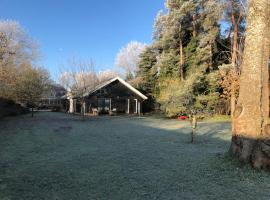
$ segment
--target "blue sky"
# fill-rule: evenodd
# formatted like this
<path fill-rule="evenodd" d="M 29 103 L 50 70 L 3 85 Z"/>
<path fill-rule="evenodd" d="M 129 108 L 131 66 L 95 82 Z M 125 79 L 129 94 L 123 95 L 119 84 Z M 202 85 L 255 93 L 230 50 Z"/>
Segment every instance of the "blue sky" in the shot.
<path fill-rule="evenodd" d="M 129 41 L 134 40 L 145 43 L 151 43 L 152 28 L 155 16 L 159 10 L 164 8 L 164 0 L 0 0 L 0 18 L 15 20 L 21 24 L 31 37 L 38 41 L 40 45 L 42 57 L 39 62 L 50 71 L 53 78 L 56 78 L 59 66 L 69 58 L 73 56 L 85 59 L 94 59 L 97 66 L 96 71 L 114 67 L 114 60 L 116 55 L 120 48 L 126 45 Z"/>

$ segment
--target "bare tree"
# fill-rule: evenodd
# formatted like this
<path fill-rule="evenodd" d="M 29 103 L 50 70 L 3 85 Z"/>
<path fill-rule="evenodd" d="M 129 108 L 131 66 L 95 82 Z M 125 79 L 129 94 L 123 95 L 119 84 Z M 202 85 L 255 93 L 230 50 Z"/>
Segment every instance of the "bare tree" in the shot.
<path fill-rule="evenodd" d="M 70 91 L 72 84 L 72 73 L 70 72 L 65 71 L 63 72 L 59 75 L 59 83 L 68 91 Z"/>
<path fill-rule="evenodd" d="M 64 86 L 69 92 L 71 100 L 72 99 L 76 99 L 80 102 L 81 108 L 81 113 L 84 121 L 85 115 L 85 108 L 86 110 L 85 103 L 85 99 L 87 92 L 88 92 L 94 89 L 98 83 L 98 79 L 95 72 L 95 64 L 92 60 L 88 61 L 84 61 L 79 59 L 73 58 L 67 62 L 67 65 L 64 72 L 60 75 L 59 80 L 63 87 Z"/>
<path fill-rule="evenodd" d="M 0 29 L 1 37 L 0 35 L 1 43 L 1 53 L 0 57 L 2 64 L 6 64 L 11 62 L 14 64 L 18 65 L 31 62 L 35 60 L 39 57 L 39 50 L 37 42 L 35 41 L 31 38 L 29 36 L 20 25 L 18 22 L 14 21 L 7 20 L 5 21 L 1 20 L 3 21 L 0 21 Z"/>
<path fill-rule="evenodd" d="M 49 75 L 47 71 L 41 68 L 34 68 L 34 62 L 38 57 L 38 47 L 37 43 L 28 36 L 19 23 L 15 21 L 8 21 L 0 21 L 0 96 L 4 98 L 9 99 L 28 106 L 33 108 L 39 100 L 46 86 L 47 81 L 49 81 Z"/>
<path fill-rule="evenodd" d="M 101 83 L 107 81 L 120 75 L 119 74 L 117 71 L 111 70 L 106 70 L 104 71 L 99 71 L 101 72 L 97 73 L 97 77 L 100 84 Z"/>
<path fill-rule="evenodd" d="M 14 89 L 17 83 L 17 73 L 23 70 L 28 67 L 32 67 L 32 62 L 37 58 L 38 54 L 38 50 L 36 42 L 31 39 L 22 28 L 16 21 L 11 21 L 0 21 L 0 96 L 14 100 L 16 100 L 16 94 Z"/>
<path fill-rule="evenodd" d="M 127 46 L 122 48 L 117 55 L 115 61 L 115 65 L 124 71 L 127 80 L 128 79 L 133 79 L 137 73 L 139 61 L 140 59 L 140 55 L 145 48 L 146 46 L 145 44 L 135 41 L 131 41 L 131 42 L 127 44 Z"/>

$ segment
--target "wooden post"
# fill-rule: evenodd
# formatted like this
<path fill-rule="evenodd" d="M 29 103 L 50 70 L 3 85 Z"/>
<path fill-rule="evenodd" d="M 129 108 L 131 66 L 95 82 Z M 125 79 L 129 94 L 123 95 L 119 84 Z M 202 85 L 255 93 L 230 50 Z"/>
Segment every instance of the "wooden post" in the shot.
<path fill-rule="evenodd" d="M 109 107 L 111 113 L 112 110 L 112 101 L 110 97 L 110 109 Z"/>
<path fill-rule="evenodd" d="M 86 111 L 86 103 L 84 101 L 82 105 L 82 111 L 84 115 Z"/>
<path fill-rule="evenodd" d="M 136 103 L 135 104 L 135 114 L 139 113 L 138 112 L 138 100 L 136 99 L 134 99 Z"/>
<path fill-rule="evenodd" d="M 140 102 L 140 112 L 143 116 L 143 102 Z"/>
<path fill-rule="evenodd" d="M 73 113 L 74 111 L 74 102 L 72 98 L 70 98 L 69 101 L 69 113 Z"/>
<path fill-rule="evenodd" d="M 141 103 L 142 102 L 138 101 L 138 114 L 140 117 L 141 113 Z"/>
<path fill-rule="evenodd" d="M 73 101 L 73 113 L 76 113 L 77 109 L 77 103 L 75 98 Z"/>
<path fill-rule="evenodd" d="M 128 99 L 127 112 L 127 114 L 130 114 L 130 99 Z"/>
<path fill-rule="evenodd" d="M 109 103 L 110 101 L 109 105 L 110 103 L 109 108 L 109 115 L 112 116 L 113 115 L 112 110 L 112 106 L 111 97 Z"/>
<path fill-rule="evenodd" d="M 195 133 L 197 126 L 197 120 L 196 116 L 192 116 L 192 121 L 191 122 L 192 128 L 191 139 L 191 143 L 194 143 L 194 139 Z"/>

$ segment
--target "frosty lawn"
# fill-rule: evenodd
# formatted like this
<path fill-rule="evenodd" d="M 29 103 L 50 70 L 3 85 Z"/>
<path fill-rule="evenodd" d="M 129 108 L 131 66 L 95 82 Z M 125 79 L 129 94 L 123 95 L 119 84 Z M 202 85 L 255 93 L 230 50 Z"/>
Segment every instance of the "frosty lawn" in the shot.
<path fill-rule="evenodd" d="M 1 120 L 0 129 L 0 199 L 46 199 L 50 200 L 59 199 L 95 199 L 99 200 L 118 199 L 128 200 L 135 199 L 243 199 L 270 199 L 270 174 L 266 172 L 258 172 L 247 167 L 243 167 L 225 155 L 230 143 L 230 123 L 226 122 L 212 123 L 199 123 L 199 134 L 195 139 L 195 144 L 190 144 L 190 130 L 187 123 L 174 120 L 147 118 L 101 117 L 88 119 L 82 123 L 80 117 L 67 115 L 59 113 L 39 113 L 32 119 L 28 116 L 23 116 Z"/>

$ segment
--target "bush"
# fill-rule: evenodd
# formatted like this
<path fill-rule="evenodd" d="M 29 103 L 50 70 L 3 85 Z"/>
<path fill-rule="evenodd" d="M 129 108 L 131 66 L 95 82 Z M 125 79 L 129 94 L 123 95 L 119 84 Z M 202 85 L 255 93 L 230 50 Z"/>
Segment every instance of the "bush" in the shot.
<path fill-rule="evenodd" d="M 165 114 L 168 117 L 175 117 L 181 114 L 190 112 L 189 111 L 190 105 L 191 105 L 193 100 L 192 87 L 190 87 L 185 83 L 187 82 L 181 82 L 176 78 L 169 78 L 162 81 L 162 85 L 159 96 L 158 97 L 158 101 L 161 105 L 161 109 Z"/>
<path fill-rule="evenodd" d="M 25 113 L 29 112 L 29 110 L 23 107 L 19 104 L 16 104 L 14 101 L 5 99 L 4 98 L 0 98 L 0 118 L 2 117 L 9 116 L 13 116 L 21 114 L 25 114 Z"/>

